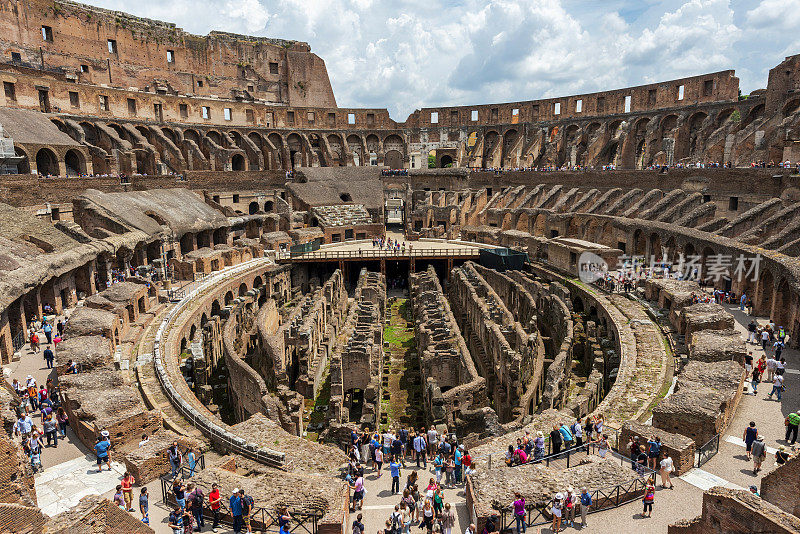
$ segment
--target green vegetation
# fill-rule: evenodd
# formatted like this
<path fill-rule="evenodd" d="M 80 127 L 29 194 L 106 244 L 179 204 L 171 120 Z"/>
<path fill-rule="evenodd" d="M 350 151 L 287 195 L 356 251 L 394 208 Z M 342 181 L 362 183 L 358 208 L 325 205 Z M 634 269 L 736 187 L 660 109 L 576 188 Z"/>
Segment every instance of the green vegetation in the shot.
<path fill-rule="evenodd" d="M 741 121 L 741 115 L 739 110 L 734 110 L 731 114 L 729 118 L 731 122 L 737 123 Z"/>
<path fill-rule="evenodd" d="M 398 422 L 417 425 L 422 423 L 422 391 L 420 380 L 419 360 L 417 356 L 410 302 L 408 299 L 396 299 L 392 301 L 388 314 L 391 322 L 384 328 L 384 342 L 389 345 L 385 349 L 387 356 L 384 366 L 384 379 L 381 400 L 381 408 L 382 418 L 380 426 L 382 430 Z"/>
<path fill-rule="evenodd" d="M 330 369 L 328 365 L 325 372 L 325 378 L 321 386 L 315 399 L 305 399 L 305 408 L 311 410 L 304 424 L 305 429 L 310 425 L 316 425 L 324 423 L 327 411 L 330 401 L 331 392 Z M 319 433 L 317 432 L 308 431 L 305 437 L 310 441 L 318 441 Z"/>
<path fill-rule="evenodd" d="M 428 158 L 428 168 L 435 168 L 436 166 L 436 159 L 435 155 L 429 155 Z"/>

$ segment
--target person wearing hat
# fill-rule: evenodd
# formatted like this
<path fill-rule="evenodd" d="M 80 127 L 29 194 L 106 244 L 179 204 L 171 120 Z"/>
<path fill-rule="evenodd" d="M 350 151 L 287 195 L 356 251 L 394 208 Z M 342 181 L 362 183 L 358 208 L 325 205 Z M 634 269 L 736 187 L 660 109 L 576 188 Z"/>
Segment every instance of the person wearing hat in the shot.
<path fill-rule="evenodd" d="M 756 439 L 752 444 L 751 451 L 753 459 L 754 465 L 754 469 L 753 471 L 755 475 L 760 471 L 763 460 L 766 458 L 766 446 L 764 443 L 762 435 L 758 435 Z"/>
<path fill-rule="evenodd" d="M 108 466 L 108 470 L 111 471 L 109 450 L 111 445 L 107 435 L 108 431 L 103 431 L 106 435 L 101 434 L 97 439 L 97 441 L 94 447 L 96 453 L 97 461 L 98 471 L 102 471 L 102 464 L 104 463 Z"/>
<path fill-rule="evenodd" d="M 779 465 L 783 465 L 789 460 L 790 456 L 786 451 L 786 447 L 784 445 L 780 445 L 778 449 L 775 454 L 776 462 Z"/>
<path fill-rule="evenodd" d="M 540 460 L 544 455 L 544 446 L 545 442 L 543 432 L 541 431 L 537 431 L 536 436 L 534 440 L 534 460 Z"/>
<path fill-rule="evenodd" d="M 556 493 L 551 505 L 551 510 L 553 518 L 552 521 L 551 531 L 555 533 L 559 532 L 560 530 L 562 518 L 563 502 L 564 497 L 561 492 Z"/>

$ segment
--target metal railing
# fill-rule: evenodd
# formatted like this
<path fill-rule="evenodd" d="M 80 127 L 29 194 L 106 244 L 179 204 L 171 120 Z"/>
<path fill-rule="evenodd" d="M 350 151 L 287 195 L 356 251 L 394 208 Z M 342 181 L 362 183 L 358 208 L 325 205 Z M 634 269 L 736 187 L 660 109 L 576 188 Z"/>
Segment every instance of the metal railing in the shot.
<path fill-rule="evenodd" d="M 589 492 L 592 500 L 588 513 L 593 513 L 618 507 L 638 499 L 643 495 L 647 487 L 647 480 L 655 477 L 655 471 L 634 462 L 612 450 L 608 450 L 606 454 L 619 459 L 621 465 L 629 464 L 636 473 L 637 477 L 622 483 L 593 490 Z M 544 524 L 552 521 L 551 502 L 526 505 L 526 525 Z M 500 532 L 512 529 L 514 522 L 514 515 L 511 506 L 500 509 Z M 557 454 L 560 455 L 578 448 L 582 453 L 585 448 L 587 454 L 593 453 L 597 448 L 597 443 L 590 443 Z M 575 498 L 579 499 L 580 495 L 576 494 Z"/>
<path fill-rule="evenodd" d="M 292 259 L 312 260 L 323 259 L 365 259 L 374 258 L 378 259 L 385 258 L 425 258 L 433 256 L 438 257 L 479 257 L 481 248 L 473 247 L 465 247 L 463 248 L 409 248 L 397 250 L 393 249 L 381 249 L 333 250 L 319 250 L 311 252 L 294 254 L 283 251 L 277 253 L 277 259 L 281 260 Z"/>
<path fill-rule="evenodd" d="M 699 468 L 705 464 L 709 460 L 718 452 L 719 448 L 720 434 L 717 434 L 700 447 L 696 452 L 696 462 L 695 467 Z"/>
<path fill-rule="evenodd" d="M 26 339 L 23 332 L 19 331 L 12 339 L 12 348 L 13 352 L 20 350 L 26 343 Z"/>
<path fill-rule="evenodd" d="M 309 534 L 317 534 L 318 523 L 323 514 L 316 513 L 286 511 L 290 519 L 288 533 Z M 267 532 L 279 532 L 279 511 L 271 511 L 264 507 L 255 506 L 249 514 L 251 526 L 254 531 Z M 176 504 L 175 494 L 172 490 L 172 479 L 168 476 L 161 477 L 162 503 L 172 506 Z M 221 494 L 219 505 L 220 525 L 233 526 L 233 515 L 230 509 L 228 498 Z M 213 512 L 207 499 L 211 490 L 202 484 L 195 483 L 196 487 L 202 490 L 204 495 L 203 504 L 203 514 L 206 521 L 213 517 Z"/>
<path fill-rule="evenodd" d="M 194 290 L 167 313 L 156 333 L 153 348 L 153 363 L 156 377 L 161 385 L 164 393 L 176 410 L 193 426 L 201 431 L 207 437 L 227 450 L 272 467 L 282 468 L 285 462 L 285 454 L 263 447 L 259 447 L 240 436 L 231 434 L 222 427 L 222 422 L 207 417 L 185 399 L 181 395 L 173 385 L 165 366 L 165 357 L 168 346 L 162 342 L 168 338 L 172 324 L 196 298 L 200 297 L 208 290 L 223 282 L 269 262 L 263 258 L 257 258 L 208 277 Z"/>

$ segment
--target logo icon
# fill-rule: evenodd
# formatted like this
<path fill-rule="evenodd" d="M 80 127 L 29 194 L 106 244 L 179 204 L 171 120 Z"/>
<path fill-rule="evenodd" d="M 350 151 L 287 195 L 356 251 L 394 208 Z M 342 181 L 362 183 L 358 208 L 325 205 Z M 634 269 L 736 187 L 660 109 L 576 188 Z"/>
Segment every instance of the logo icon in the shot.
<path fill-rule="evenodd" d="M 585 283 L 590 284 L 603 277 L 606 272 L 608 272 L 608 266 L 606 261 L 598 255 L 590 252 L 583 252 L 579 258 L 577 266 L 579 279 Z"/>

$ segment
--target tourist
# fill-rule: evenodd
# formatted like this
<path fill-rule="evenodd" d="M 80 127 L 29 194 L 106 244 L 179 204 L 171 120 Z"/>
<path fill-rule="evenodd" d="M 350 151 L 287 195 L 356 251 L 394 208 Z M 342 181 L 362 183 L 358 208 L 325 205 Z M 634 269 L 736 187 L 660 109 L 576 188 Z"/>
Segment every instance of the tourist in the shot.
<path fill-rule="evenodd" d="M 434 514 L 435 514 L 430 498 L 426 498 L 423 506 L 421 511 L 421 515 L 422 519 L 419 528 L 421 529 L 426 528 L 429 534 L 433 531 Z"/>
<path fill-rule="evenodd" d="M 598 454 L 601 458 L 605 458 L 607 452 L 610 448 L 607 435 L 603 434 L 599 439 L 598 446 Z"/>
<path fill-rule="evenodd" d="M 797 440 L 798 434 L 798 427 L 800 424 L 800 410 L 795 412 L 789 413 L 785 420 L 786 430 L 785 437 L 785 441 L 789 442 L 790 445 L 794 445 Z"/>
<path fill-rule="evenodd" d="M 360 510 L 362 505 L 364 492 L 364 481 L 362 472 L 356 472 L 356 479 L 354 484 L 350 486 L 353 491 L 353 511 Z"/>
<path fill-rule="evenodd" d="M 757 344 L 757 331 L 758 327 L 753 318 L 748 325 L 748 331 L 749 335 L 748 338 L 748 342 L 752 344 Z"/>
<path fill-rule="evenodd" d="M 220 522 L 221 494 L 217 483 L 213 483 L 211 492 L 209 494 L 209 506 L 213 515 L 212 532 L 217 533 Z"/>
<path fill-rule="evenodd" d="M 31 418 L 25 413 L 20 413 L 18 418 L 14 425 L 14 435 L 20 436 L 24 439 L 26 439 L 30 436 L 33 425 Z"/>
<path fill-rule="evenodd" d="M 775 454 L 775 460 L 777 465 L 783 465 L 788 461 L 790 457 L 786 451 L 784 445 L 780 445 L 778 449 Z"/>
<path fill-rule="evenodd" d="M 764 328 L 761 333 L 761 341 L 762 349 L 765 353 L 767 350 L 767 346 L 770 340 L 770 333 L 768 329 Z"/>
<path fill-rule="evenodd" d="M 240 495 L 242 516 L 242 521 L 247 533 L 252 534 L 251 515 L 254 508 L 254 501 L 252 497 L 246 494 L 244 488 L 239 490 Z"/>
<path fill-rule="evenodd" d="M 94 447 L 96 454 L 98 471 L 102 473 L 102 464 L 104 463 L 108 466 L 108 470 L 111 471 L 109 450 L 111 445 L 107 437 L 101 435 L 97 439 L 97 441 Z"/>
<path fill-rule="evenodd" d="M 512 504 L 513 511 L 516 524 L 516 533 L 520 534 L 526 531 L 526 520 L 525 500 L 519 492 L 515 492 L 515 499 Z"/>
<path fill-rule="evenodd" d="M 168 517 L 168 525 L 172 530 L 173 534 L 183 534 L 183 511 L 182 507 L 177 503 L 175 507 Z"/>
<path fill-rule="evenodd" d="M 455 480 L 456 484 L 461 484 L 462 480 L 462 471 L 463 467 L 462 462 L 463 457 L 464 445 L 462 444 L 455 448 L 453 457 L 454 461 L 454 466 Z M 520 449 L 519 451 L 521 459 L 520 463 L 527 463 L 527 456 L 525 453 L 525 451 Z"/>
<path fill-rule="evenodd" d="M 146 486 L 141 488 L 139 500 L 139 506 L 140 512 L 142 516 L 142 522 L 149 525 L 149 510 L 148 491 Z"/>
<path fill-rule="evenodd" d="M 182 455 L 179 449 L 177 441 L 173 441 L 172 445 L 167 449 L 167 455 L 171 468 L 171 477 L 174 478 L 177 474 L 183 460 Z"/>
<path fill-rule="evenodd" d="M 631 437 L 628 443 L 628 448 L 630 452 L 630 458 L 633 470 L 637 469 L 636 465 L 640 451 L 640 446 L 638 442 L 638 436 L 631 436 Z"/>
<path fill-rule="evenodd" d="M 444 461 L 441 453 L 437 452 L 437 454 L 434 460 L 434 468 L 436 479 L 437 484 L 441 483 L 443 468 L 444 470 Z M 513 450 L 512 452 L 512 458 L 513 456 Z"/>
<path fill-rule="evenodd" d="M 761 466 L 763 461 L 766 457 L 766 446 L 763 441 L 763 436 L 758 435 L 756 439 L 752 444 L 752 454 L 754 465 L 753 473 L 756 474 L 761 470 Z"/>
<path fill-rule="evenodd" d="M 655 495 L 655 488 L 654 481 L 651 477 L 650 479 L 648 479 L 643 500 L 643 511 L 641 515 L 642 518 L 647 517 L 651 517 Z M 647 514 L 645 517 L 645 512 Z"/>
<path fill-rule="evenodd" d="M 467 528 L 464 533 L 465 534 L 476 534 L 476 527 L 474 523 L 471 523 Z"/>
<path fill-rule="evenodd" d="M 752 450 L 752 444 L 756 439 L 758 435 L 758 431 L 756 427 L 756 423 L 754 421 L 750 421 L 749 426 L 745 430 L 743 436 L 743 441 L 745 442 L 747 459 L 749 460 L 753 457 L 751 456 Z"/>
<path fill-rule="evenodd" d="M 352 534 L 364 534 L 365 527 L 362 521 L 363 517 L 363 513 L 359 513 L 356 519 L 352 522 Z"/>
<path fill-rule="evenodd" d="M 581 526 L 582 529 L 588 527 L 587 518 L 589 509 L 592 504 L 592 498 L 585 487 L 581 489 L 580 502 L 580 512 L 582 521 Z"/>
<path fill-rule="evenodd" d="M 122 489 L 122 485 L 117 485 L 116 488 L 115 493 L 112 500 L 118 506 L 123 509 L 126 509 L 123 492 Z"/>
<path fill-rule="evenodd" d="M 536 438 L 534 438 L 534 459 L 539 460 L 544 457 L 544 448 L 545 442 L 544 437 L 542 431 L 537 431 Z"/>
<path fill-rule="evenodd" d="M 122 490 L 125 503 L 125 509 L 130 512 L 134 511 L 132 504 L 133 496 L 133 485 L 135 482 L 135 478 L 127 471 L 126 471 L 121 482 Z"/>
<path fill-rule="evenodd" d="M 412 521 L 412 515 L 408 508 L 407 504 L 404 499 L 400 504 L 400 511 L 402 523 L 402 534 L 410 534 L 410 528 Z"/>
<path fill-rule="evenodd" d="M 188 510 L 184 510 L 183 515 L 183 534 L 192 534 L 193 530 L 193 517 Z"/>
<path fill-rule="evenodd" d="M 432 425 L 427 432 L 427 439 L 428 455 L 432 457 L 436 451 L 436 445 L 438 437 L 438 432 Z"/>
<path fill-rule="evenodd" d="M 39 352 L 39 338 L 35 331 L 32 331 L 29 339 L 32 352 L 36 353 Z"/>
<path fill-rule="evenodd" d="M 575 444 L 578 448 L 583 445 L 583 440 L 582 438 L 583 434 L 583 430 L 580 419 L 576 419 L 576 420 L 571 427 L 571 432 L 575 439 Z"/>
<path fill-rule="evenodd" d="M 56 414 L 56 421 L 58 425 L 62 438 L 66 438 L 66 429 L 68 422 L 68 417 L 63 407 L 58 407 Z"/>
<path fill-rule="evenodd" d="M 644 445 L 639 445 L 639 453 L 636 459 L 635 468 L 637 472 L 640 476 L 644 474 L 646 467 L 647 469 L 648 455 Z"/>
<path fill-rule="evenodd" d="M 414 453 L 416 461 L 416 465 L 419 469 L 420 465 L 420 457 L 423 463 L 422 467 L 427 469 L 427 459 L 426 455 L 427 449 L 427 444 L 424 435 L 424 429 L 413 439 L 413 445 Z"/>
<path fill-rule="evenodd" d="M 564 506 L 565 526 L 574 526 L 575 512 L 575 508 L 576 496 L 573 489 L 570 485 L 567 489 L 564 501 Z"/>
<path fill-rule="evenodd" d="M 375 470 L 377 473 L 377 478 L 381 478 L 381 470 L 383 462 L 383 453 L 381 449 L 375 449 L 374 460 Z"/>
<path fill-rule="evenodd" d="M 139 441 L 138 446 L 140 448 L 144 446 L 148 443 L 149 443 L 149 438 L 147 434 L 146 433 L 142 435 L 142 439 Z"/>
<path fill-rule="evenodd" d="M 648 442 L 648 465 L 654 472 L 657 468 L 658 462 L 661 450 L 661 442 L 659 437 L 652 437 Z"/>
<path fill-rule="evenodd" d="M 757 393 L 757 386 L 760 380 L 760 371 L 758 367 L 753 367 L 751 375 L 751 382 L 752 394 L 754 397 Z"/>
<path fill-rule="evenodd" d="M 46 363 L 47 369 L 52 369 L 53 367 L 54 358 L 55 358 L 53 351 L 48 347 L 43 351 L 43 357 Z"/>
<path fill-rule="evenodd" d="M 602 414 L 598 414 L 595 418 L 594 425 L 594 429 L 595 435 L 599 436 L 603 434 L 604 422 L 604 417 Z"/>
<path fill-rule="evenodd" d="M 390 469 L 390 475 L 392 479 L 391 486 L 391 491 L 392 495 L 398 494 L 400 490 L 400 484 L 399 480 L 401 471 L 400 470 L 401 467 L 399 462 L 394 458 L 392 458 L 389 465 Z M 376 454 L 380 453 L 382 458 L 382 452 L 380 449 L 376 449 Z M 441 475 L 437 474 L 437 483 L 440 476 Z"/>
<path fill-rule="evenodd" d="M 181 510 L 185 510 L 186 507 L 185 496 L 186 487 L 183 485 L 182 481 L 178 476 L 173 479 L 172 489 L 176 502 L 181 508 Z"/>
<path fill-rule="evenodd" d="M 189 473 L 188 477 L 191 478 L 195 475 L 196 460 L 196 456 L 193 450 L 189 448 L 186 455 L 187 464 L 189 468 Z"/>
<path fill-rule="evenodd" d="M 232 516 L 233 524 L 232 523 L 233 533 L 240 534 L 243 526 L 242 511 L 242 502 L 239 488 L 235 487 L 229 500 L 229 509 Z"/>
<path fill-rule="evenodd" d="M 573 436 L 568 425 L 563 423 L 558 430 L 561 435 L 565 449 L 570 449 L 573 445 Z"/>
<path fill-rule="evenodd" d="M 783 375 L 776 373 L 773 379 L 773 386 L 771 391 L 767 396 L 771 401 L 773 394 L 777 395 L 777 401 L 781 401 L 782 393 L 784 389 L 784 379 Z"/>
<path fill-rule="evenodd" d="M 758 497 L 760 497 L 760 492 L 759 494 L 757 486 L 753 485 L 750 485 L 749 487 L 749 491 L 754 495 Z"/>
<path fill-rule="evenodd" d="M 562 518 L 563 500 L 563 494 L 559 492 L 555 494 L 555 495 L 551 502 L 551 511 L 553 519 L 552 520 L 551 531 L 555 533 L 559 532 L 560 530 Z"/>
<path fill-rule="evenodd" d="M 670 478 L 670 474 L 674 471 L 674 467 L 673 462 L 671 458 L 668 453 L 667 453 L 660 463 L 660 472 L 662 483 L 662 487 L 672 489 L 674 488 Z"/>
<path fill-rule="evenodd" d="M 189 483 L 186 488 L 188 492 L 186 499 L 188 506 L 198 530 L 204 527 L 203 506 L 205 497 L 201 488 L 193 483 Z"/>
<path fill-rule="evenodd" d="M 433 508 L 435 513 L 435 517 L 439 518 L 442 515 L 444 507 L 444 497 L 443 488 L 436 486 L 433 490 L 433 502 L 432 500 Z"/>
<path fill-rule="evenodd" d="M 442 534 L 452 534 L 452 528 L 455 526 L 456 520 L 455 514 L 449 502 L 444 505 L 444 510 L 441 516 L 440 521 L 442 529 Z M 524 521 L 523 524 L 524 527 Z"/>
<path fill-rule="evenodd" d="M 558 425 L 554 425 L 550 433 L 550 437 L 551 449 L 550 454 L 552 455 L 560 453 L 562 445 L 562 437 Z"/>

